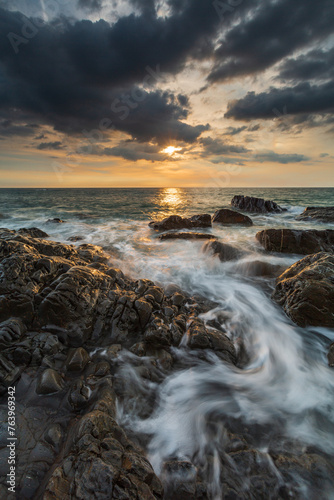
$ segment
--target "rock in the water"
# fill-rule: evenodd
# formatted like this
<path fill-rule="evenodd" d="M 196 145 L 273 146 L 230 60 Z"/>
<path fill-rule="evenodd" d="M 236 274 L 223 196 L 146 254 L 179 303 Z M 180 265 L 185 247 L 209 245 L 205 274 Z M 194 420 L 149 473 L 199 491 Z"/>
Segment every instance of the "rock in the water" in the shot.
<path fill-rule="evenodd" d="M 69 237 L 67 241 L 75 242 L 84 240 L 84 237 L 80 236 L 72 236 L 70 237 Z"/>
<path fill-rule="evenodd" d="M 244 211 L 258 213 L 280 213 L 287 210 L 278 205 L 276 202 L 259 198 L 240 195 L 237 195 L 232 198 L 231 205 Z"/>
<path fill-rule="evenodd" d="M 34 228 L 22 228 L 18 230 L 19 235 L 20 234 L 29 236 L 35 238 L 46 238 L 50 236 L 45 232 L 37 228 L 33 227 Z"/>
<path fill-rule="evenodd" d="M 214 255 L 218 255 L 219 259 L 223 262 L 227 261 L 236 260 L 243 256 L 243 252 L 235 247 L 231 245 L 217 241 L 210 241 L 204 245 L 203 250 L 206 252 L 210 252 Z"/>
<path fill-rule="evenodd" d="M 271 252 L 288 253 L 302 254 L 306 255 L 316 253 L 322 251 L 330 252 L 334 250 L 334 230 L 306 230 L 284 229 L 266 229 L 256 234 L 256 238 L 266 250 Z"/>
<path fill-rule="evenodd" d="M 89 360 L 89 355 L 85 349 L 81 347 L 78 348 L 70 351 L 67 363 L 67 369 L 70 371 L 82 371 L 85 367 L 87 364 Z"/>
<path fill-rule="evenodd" d="M 325 222 L 334 223 L 334 207 L 333 206 L 329 207 L 307 207 L 301 214 L 296 217 L 296 220 L 306 221 L 311 220 L 315 220 L 321 222 Z"/>
<path fill-rule="evenodd" d="M 241 262 L 236 266 L 235 270 L 239 273 L 246 276 L 265 277 L 278 277 L 286 269 L 278 264 L 272 264 L 272 263 L 260 260 L 253 260 L 251 261 Z"/>
<path fill-rule="evenodd" d="M 52 218 L 54 219 L 49 219 L 48 218 L 47 223 L 58 223 L 56 224 L 63 223 L 67 222 L 59 218 Z"/>
<path fill-rule="evenodd" d="M 309 325 L 313 326 L 334 327 L 334 255 L 325 252 L 321 252 L 316 254 L 305 257 L 286 270 L 282 275 L 278 277 L 275 290 L 273 294 L 273 299 L 282 306 L 287 315 L 298 325 L 304 327 Z"/>
<path fill-rule="evenodd" d="M 38 394 L 45 395 L 52 394 L 62 390 L 64 386 L 63 380 L 59 373 L 52 369 L 46 369 L 42 374 L 38 383 L 36 391 Z"/>
<path fill-rule="evenodd" d="M 236 211 L 228 209 L 221 209 L 216 211 L 212 219 L 212 223 L 220 223 L 224 225 L 233 225 L 252 226 L 253 224 L 251 218 Z"/>
<path fill-rule="evenodd" d="M 153 221 L 149 223 L 149 227 L 157 231 L 162 231 L 174 229 L 183 229 L 200 228 L 211 227 L 211 218 L 209 214 L 202 214 L 200 215 L 195 215 L 190 218 L 182 218 L 181 216 L 175 215 L 166 218 L 161 221 Z"/>
<path fill-rule="evenodd" d="M 214 235 L 203 233 L 181 232 L 175 232 L 173 233 L 165 233 L 159 236 L 159 240 L 179 239 L 195 240 L 204 239 L 214 240 L 218 238 Z"/>

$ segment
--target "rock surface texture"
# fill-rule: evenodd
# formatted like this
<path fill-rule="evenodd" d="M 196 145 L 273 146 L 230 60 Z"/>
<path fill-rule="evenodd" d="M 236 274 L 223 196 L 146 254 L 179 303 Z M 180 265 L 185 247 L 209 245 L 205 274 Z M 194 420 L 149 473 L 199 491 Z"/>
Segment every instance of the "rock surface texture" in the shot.
<path fill-rule="evenodd" d="M 287 210 L 278 205 L 276 202 L 259 198 L 240 195 L 237 195 L 232 198 L 231 205 L 234 207 L 244 211 L 256 213 L 280 213 Z"/>
<path fill-rule="evenodd" d="M 208 214 L 202 214 L 198 215 L 195 215 L 189 218 L 183 218 L 177 215 L 170 216 L 160 221 L 153 221 L 149 223 L 149 227 L 157 231 L 163 231 L 177 229 L 181 229 L 204 228 L 211 227 L 211 216 Z"/>
<path fill-rule="evenodd" d="M 273 294 L 273 299 L 282 306 L 287 315 L 298 325 L 303 327 L 308 326 L 315 326 L 334 327 L 334 255 L 322 252 L 306 257 L 294 264 L 278 277 L 275 290 Z"/>
<path fill-rule="evenodd" d="M 330 252 L 334 250 L 334 230 L 305 230 L 283 229 L 267 229 L 257 233 L 256 238 L 267 251 L 272 252 L 287 253 L 302 254 L 306 255 L 316 253 L 322 251 Z"/>
<path fill-rule="evenodd" d="M 252 220 L 248 217 L 236 211 L 227 209 L 221 209 L 216 211 L 212 219 L 212 223 L 219 223 L 225 225 L 233 225 L 252 226 L 253 224 Z"/>
<path fill-rule="evenodd" d="M 304 212 L 296 217 L 296 220 L 306 221 L 313 220 L 320 222 L 325 222 L 334 223 L 334 207 L 307 207 Z"/>

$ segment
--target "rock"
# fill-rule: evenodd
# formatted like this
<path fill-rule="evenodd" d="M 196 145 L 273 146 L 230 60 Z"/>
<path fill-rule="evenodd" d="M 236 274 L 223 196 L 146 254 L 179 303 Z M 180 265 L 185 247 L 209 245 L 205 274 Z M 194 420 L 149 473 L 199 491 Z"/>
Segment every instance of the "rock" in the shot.
<path fill-rule="evenodd" d="M 256 234 L 256 238 L 267 251 L 283 253 L 307 254 L 311 254 L 323 251 L 330 252 L 334 250 L 334 230 L 306 230 L 284 229 L 266 229 Z"/>
<path fill-rule="evenodd" d="M 81 347 L 78 348 L 70 351 L 69 353 L 69 357 L 67 363 L 67 369 L 70 371 L 82 371 L 85 367 L 87 364 L 89 360 L 89 355 L 85 349 Z"/>
<path fill-rule="evenodd" d="M 237 272 L 245 276 L 266 277 L 277 277 L 285 271 L 286 265 L 285 267 L 281 265 L 259 260 L 254 260 L 238 263 L 235 269 Z"/>
<path fill-rule="evenodd" d="M 27 235 L 33 238 L 45 238 L 50 236 L 45 232 L 37 228 L 33 227 L 34 228 L 22 228 L 18 230 L 18 233 L 23 235 Z"/>
<path fill-rule="evenodd" d="M 49 219 L 48 218 L 47 223 L 55 223 L 58 224 L 67 222 L 65 221 L 64 221 L 59 218 L 52 218 L 54 219 Z"/>
<path fill-rule="evenodd" d="M 84 240 L 84 237 L 80 236 L 72 236 L 68 238 L 67 241 L 75 242 Z"/>
<path fill-rule="evenodd" d="M 175 232 L 173 233 L 165 233 L 159 236 L 159 239 L 163 241 L 165 240 L 174 239 L 185 239 L 192 240 L 207 239 L 214 240 L 218 238 L 212 234 L 185 232 Z"/>
<path fill-rule="evenodd" d="M 280 213 L 287 210 L 278 205 L 274 201 L 266 200 L 259 198 L 240 195 L 237 195 L 232 198 L 231 205 L 244 211 L 258 213 Z"/>
<path fill-rule="evenodd" d="M 334 207 L 333 206 L 329 207 L 307 207 L 301 214 L 296 217 L 296 220 L 306 221 L 311 220 L 315 220 L 321 222 L 325 222 L 334 223 Z"/>
<path fill-rule="evenodd" d="M 231 245 L 217 241 L 210 241 L 204 245 L 203 250 L 206 252 L 210 252 L 214 255 L 218 255 L 219 259 L 223 262 L 228 261 L 240 259 L 245 254 L 235 247 Z"/>
<path fill-rule="evenodd" d="M 157 231 L 162 231 L 174 229 L 183 229 L 200 228 L 211 227 L 211 218 L 209 214 L 204 214 L 202 215 L 196 215 L 189 218 L 182 218 L 181 216 L 175 215 L 171 216 L 160 221 L 153 221 L 149 223 L 149 227 Z"/>
<path fill-rule="evenodd" d="M 334 367 L 334 343 L 332 343 L 329 348 L 328 355 L 327 354 L 328 359 L 328 363 L 330 367 Z"/>
<path fill-rule="evenodd" d="M 316 254 L 305 257 L 287 269 L 276 281 L 276 287 L 272 297 L 278 304 L 282 306 L 287 315 L 298 325 L 303 327 L 308 326 L 320 326 L 334 328 L 334 255 L 322 252 Z"/>
<path fill-rule="evenodd" d="M 212 219 L 212 223 L 220 223 L 224 225 L 233 225 L 252 226 L 253 224 L 252 220 L 247 216 L 233 210 L 225 209 L 221 209 L 216 211 Z"/>
<path fill-rule="evenodd" d="M 63 380 L 59 373 L 52 369 L 46 369 L 42 374 L 38 383 L 36 390 L 37 394 L 46 395 L 55 393 L 62 390 L 64 386 Z"/>

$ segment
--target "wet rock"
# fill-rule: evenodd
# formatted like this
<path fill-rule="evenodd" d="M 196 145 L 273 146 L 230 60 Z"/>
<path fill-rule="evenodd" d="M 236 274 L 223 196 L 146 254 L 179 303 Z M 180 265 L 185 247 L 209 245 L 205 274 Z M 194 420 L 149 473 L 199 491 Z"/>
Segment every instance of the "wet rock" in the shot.
<path fill-rule="evenodd" d="M 60 425 L 58 424 L 52 424 L 47 430 L 45 434 L 44 439 L 55 448 L 58 449 L 59 445 L 61 442 L 64 434 Z"/>
<path fill-rule="evenodd" d="M 164 463 L 163 470 L 163 475 L 167 485 L 166 491 L 165 493 L 166 497 L 175 500 L 192 500 L 199 497 L 196 494 L 196 489 L 197 469 L 191 462 L 178 460 L 171 460 Z"/>
<path fill-rule="evenodd" d="M 231 245 L 217 241 L 213 241 L 205 244 L 203 248 L 204 252 L 209 252 L 213 254 L 213 255 L 217 255 L 222 262 L 240 259 L 244 254 L 242 251 Z"/>
<path fill-rule="evenodd" d="M 304 327 L 310 325 L 315 326 L 334 327 L 334 255 L 323 252 L 313 255 L 307 256 L 290 267 L 277 279 L 273 298 L 278 304 L 282 306 L 287 315 L 297 324 Z"/>
<path fill-rule="evenodd" d="M 19 377 L 22 371 L 17 367 L 11 361 L 7 359 L 4 355 L 0 354 L 0 395 L 4 392 L 7 387 L 12 386 Z"/>
<path fill-rule="evenodd" d="M 264 277 L 277 277 L 285 271 L 286 265 L 285 267 L 281 265 L 259 260 L 250 261 L 238 263 L 235 269 L 237 272 L 245 276 Z"/>
<path fill-rule="evenodd" d="M 69 352 L 69 355 L 67 363 L 67 369 L 70 371 L 82 371 L 85 367 L 89 361 L 89 355 L 85 349 L 81 347 L 78 348 Z"/>
<path fill-rule="evenodd" d="M 237 195 L 232 198 L 231 205 L 244 211 L 258 213 L 280 213 L 286 210 L 273 201 L 267 200 L 260 198 L 245 196 L 241 195 Z"/>
<path fill-rule="evenodd" d="M 60 391 L 63 389 L 64 385 L 61 375 L 52 369 L 46 369 L 42 374 L 38 383 L 36 390 L 37 394 L 46 395 L 55 393 Z"/>
<path fill-rule="evenodd" d="M 84 237 L 80 236 L 72 236 L 68 238 L 67 241 L 75 242 L 84 240 Z"/>
<path fill-rule="evenodd" d="M 334 250 L 334 230 L 305 230 L 283 229 L 266 229 L 256 234 L 256 238 L 267 251 L 283 253 L 307 254 L 311 254 L 323 251 L 330 252 Z"/>
<path fill-rule="evenodd" d="M 334 343 L 332 343 L 329 348 L 327 356 L 328 358 L 328 363 L 330 367 L 334 367 Z"/>
<path fill-rule="evenodd" d="M 153 221 L 149 223 L 149 227 L 157 231 L 162 231 L 174 229 L 187 229 L 196 228 L 211 227 L 211 218 L 209 214 L 204 214 L 202 215 L 196 215 L 189 218 L 182 218 L 181 216 L 175 215 L 166 218 L 161 221 Z"/>
<path fill-rule="evenodd" d="M 221 209 L 216 211 L 212 219 L 212 223 L 219 223 L 223 225 L 233 225 L 252 226 L 253 224 L 252 220 L 247 216 L 240 213 L 236 211 L 227 209 Z"/>
<path fill-rule="evenodd" d="M 22 228 L 18 230 L 18 233 L 23 235 L 27 235 L 33 238 L 46 238 L 50 236 L 45 232 L 37 228 L 33 227 L 34 228 Z"/>
<path fill-rule="evenodd" d="M 64 221 L 59 218 L 52 218 L 54 219 L 49 219 L 48 218 L 47 223 L 53 223 L 58 224 L 67 222 L 65 221 Z"/>
<path fill-rule="evenodd" d="M 301 214 L 296 217 L 296 220 L 305 221 L 313 220 L 326 223 L 327 222 L 334 223 L 334 206 L 330 207 L 307 207 Z"/>
<path fill-rule="evenodd" d="M 191 321 L 187 331 L 188 341 L 187 345 L 193 349 L 211 349 L 219 353 L 224 360 L 231 363 L 236 364 L 237 360 L 236 352 L 233 344 L 230 340 L 224 333 L 214 329 L 213 328 L 207 329 L 201 319 L 196 318 Z"/>
<path fill-rule="evenodd" d="M 160 241 L 161 240 L 180 239 L 194 240 L 207 239 L 214 240 L 218 238 L 214 235 L 202 233 L 182 232 L 175 232 L 173 233 L 165 233 L 159 236 Z"/>

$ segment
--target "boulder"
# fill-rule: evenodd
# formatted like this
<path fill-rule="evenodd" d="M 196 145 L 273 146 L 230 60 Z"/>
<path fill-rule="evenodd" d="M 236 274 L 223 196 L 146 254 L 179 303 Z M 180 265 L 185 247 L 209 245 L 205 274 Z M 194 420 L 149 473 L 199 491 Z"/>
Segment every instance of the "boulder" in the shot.
<path fill-rule="evenodd" d="M 237 272 L 245 276 L 264 277 L 277 277 L 284 272 L 285 268 L 284 266 L 277 264 L 273 264 L 269 262 L 260 260 L 255 260 L 247 261 L 238 263 L 235 269 Z"/>
<path fill-rule="evenodd" d="M 37 228 L 33 227 L 34 228 L 22 228 L 18 230 L 19 235 L 20 234 L 29 236 L 33 238 L 46 238 L 50 236 L 45 232 Z"/>
<path fill-rule="evenodd" d="M 52 394 L 62 390 L 64 386 L 63 380 L 60 374 L 55 371 L 56 370 L 50 369 L 46 369 L 42 374 L 37 385 L 36 393 L 44 395 Z"/>
<path fill-rule="evenodd" d="M 241 195 L 237 195 L 232 198 L 231 205 L 244 211 L 258 213 L 280 213 L 286 210 L 273 201 L 267 200 L 260 198 L 245 196 Z"/>
<path fill-rule="evenodd" d="M 214 255 L 217 255 L 222 262 L 240 259 L 244 254 L 241 250 L 228 244 L 217 241 L 210 241 L 204 245 L 203 250 L 206 252 L 210 252 Z"/>
<path fill-rule="evenodd" d="M 281 275 L 277 278 L 275 290 L 272 297 L 278 304 L 282 306 L 287 315 L 298 325 L 303 327 L 308 326 L 313 326 L 334 327 L 334 255 L 325 252 L 321 252 L 316 254 L 305 257 L 290 267 Z"/>
<path fill-rule="evenodd" d="M 67 241 L 75 242 L 84 240 L 84 237 L 80 236 L 72 236 L 68 238 Z"/>
<path fill-rule="evenodd" d="M 326 223 L 327 222 L 334 223 L 334 207 L 332 206 L 330 207 L 307 207 L 301 214 L 296 217 L 296 220 L 305 221 L 313 220 Z"/>
<path fill-rule="evenodd" d="M 213 235 L 204 233 L 182 232 L 175 232 L 173 233 L 165 233 L 159 236 L 159 240 L 179 239 L 195 240 L 206 239 L 214 240 L 218 238 L 217 237 Z"/>
<path fill-rule="evenodd" d="M 211 227 L 211 218 L 209 214 L 201 214 L 199 215 L 195 215 L 189 218 L 182 218 L 181 216 L 175 215 L 166 218 L 160 221 L 153 221 L 149 223 L 149 227 L 157 231 L 162 231 L 174 229 L 183 229 L 200 228 Z"/>
<path fill-rule="evenodd" d="M 334 230 L 307 230 L 285 229 L 267 229 L 257 233 L 256 238 L 266 250 L 271 252 L 288 253 L 302 254 L 306 255 L 316 253 L 322 251 L 330 252 L 334 250 Z"/>
<path fill-rule="evenodd" d="M 55 223 L 58 224 L 67 222 L 63 220 L 62 220 L 59 218 L 52 218 L 54 219 L 49 219 L 48 218 L 47 223 Z"/>
<path fill-rule="evenodd" d="M 233 225 L 252 226 L 253 224 L 252 220 L 247 216 L 240 213 L 236 211 L 227 209 L 221 209 L 217 210 L 213 216 L 212 221 L 214 223 L 219 223 L 225 225 Z"/>

